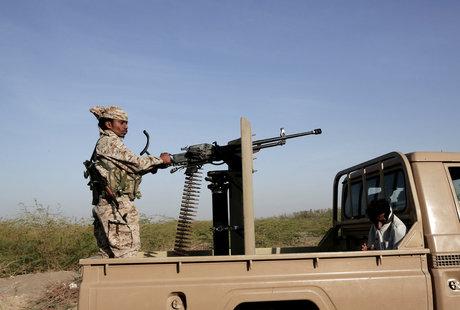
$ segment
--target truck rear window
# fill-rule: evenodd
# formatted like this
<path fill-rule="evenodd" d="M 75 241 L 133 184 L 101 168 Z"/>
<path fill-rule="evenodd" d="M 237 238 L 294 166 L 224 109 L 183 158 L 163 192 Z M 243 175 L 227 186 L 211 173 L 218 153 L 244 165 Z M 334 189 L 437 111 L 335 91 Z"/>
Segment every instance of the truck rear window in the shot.
<path fill-rule="evenodd" d="M 394 212 L 398 214 L 404 212 L 407 206 L 406 188 L 404 171 L 400 168 L 383 172 L 383 184 L 380 184 L 380 176 L 375 174 L 367 177 L 366 182 L 366 188 L 363 190 L 363 183 L 361 179 L 358 181 L 352 181 L 350 190 L 348 187 L 349 186 L 346 178 L 343 182 L 342 205 L 344 212 L 345 219 L 354 219 L 361 218 L 366 216 L 366 204 L 374 200 L 381 198 L 386 198 L 390 203 Z M 460 178 L 457 178 L 457 197 L 460 193 Z M 460 174 L 460 168 L 460 167 L 457 167 L 459 170 L 456 174 Z"/>
<path fill-rule="evenodd" d="M 399 169 L 399 170 L 392 171 L 384 174 L 385 190 L 385 197 L 390 203 L 393 209 L 396 213 L 404 211 L 406 207 L 406 192 L 405 179 L 404 175 L 403 170 Z"/>
<path fill-rule="evenodd" d="M 449 171 L 452 181 L 456 196 L 459 203 L 460 205 L 460 167 L 449 167 Z"/>
<path fill-rule="evenodd" d="M 345 183 L 343 188 L 344 192 L 343 196 L 345 216 L 347 218 L 355 218 L 359 217 L 361 205 L 363 189 L 363 186 L 362 182 L 353 182 L 351 185 L 351 195 L 348 195 L 348 184 Z"/>

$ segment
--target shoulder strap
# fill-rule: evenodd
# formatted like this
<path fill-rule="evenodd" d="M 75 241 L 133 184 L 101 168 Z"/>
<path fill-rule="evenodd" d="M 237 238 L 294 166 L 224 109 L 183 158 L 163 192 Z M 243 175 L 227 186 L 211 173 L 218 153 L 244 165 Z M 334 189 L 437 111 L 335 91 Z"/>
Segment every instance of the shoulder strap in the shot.
<path fill-rule="evenodd" d="M 100 136 L 96 143 L 91 156 L 90 159 L 91 162 L 92 160 L 92 163 L 95 159 L 96 155 L 96 151 L 97 145 L 99 141 L 101 138 Z"/>

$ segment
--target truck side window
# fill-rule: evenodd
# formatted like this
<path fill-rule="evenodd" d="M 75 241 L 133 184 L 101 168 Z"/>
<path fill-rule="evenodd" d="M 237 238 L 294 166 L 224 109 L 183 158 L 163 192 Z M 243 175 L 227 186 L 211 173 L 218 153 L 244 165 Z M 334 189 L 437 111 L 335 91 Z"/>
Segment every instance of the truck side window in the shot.
<path fill-rule="evenodd" d="M 379 199 L 379 194 L 381 193 L 382 189 L 380 185 L 380 177 L 378 176 L 374 176 L 367 179 L 367 202 L 368 204 L 372 201 Z M 365 216 L 366 214 L 366 209 L 364 205 L 362 209 L 361 215 Z"/>
<path fill-rule="evenodd" d="M 359 212 L 361 204 L 363 188 L 363 186 L 362 182 L 355 182 L 357 183 L 352 183 L 351 188 L 351 209 L 352 217 L 355 218 L 359 216 Z"/>
<path fill-rule="evenodd" d="M 390 203 L 393 210 L 398 213 L 404 211 L 406 208 L 406 194 L 404 174 L 402 170 L 395 170 L 397 171 L 392 171 L 384 174 L 384 179 L 385 197 Z"/>
<path fill-rule="evenodd" d="M 357 181 L 351 183 L 351 195 L 348 195 L 348 183 L 343 181 L 342 198 L 342 207 L 344 210 L 344 214 L 345 218 L 350 219 L 362 217 L 360 215 L 360 209 L 363 204 L 362 201 L 364 197 L 363 194 L 363 184 L 361 181 L 355 182 Z"/>
<path fill-rule="evenodd" d="M 460 205 L 460 167 L 449 167 L 449 170 L 452 181 L 455 191 L 456 196 L 459 203 Z"/>

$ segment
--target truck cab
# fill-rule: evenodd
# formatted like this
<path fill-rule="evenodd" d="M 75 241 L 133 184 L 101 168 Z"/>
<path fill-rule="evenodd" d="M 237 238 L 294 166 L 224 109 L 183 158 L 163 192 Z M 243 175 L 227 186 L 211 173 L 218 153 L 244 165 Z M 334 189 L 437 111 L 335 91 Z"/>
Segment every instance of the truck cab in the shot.
<path fill-rule="evenodd" d="M 459 281 L 460 277 L 460 153 L 430 152 L 417 152 L 405 154 L 393 152 L 341 171 L 336 175 L 334 183 L 334 212 L 333 227 L 322 243 L 324 249 L 335 251 L 358 251 L 362 242 L 366 239 L 371 224 L 366 216 L 366 206 L 373 200 L 383 198 L 389 201 L 394 212 L 406 225 L 407 233 L 396 251 L 423 249 L 428 250 L 427 261 L 433 292 L 435 309 L 456 309 L 460 303 Z M 378 251 L 384 258 L 388 251 Z"/>

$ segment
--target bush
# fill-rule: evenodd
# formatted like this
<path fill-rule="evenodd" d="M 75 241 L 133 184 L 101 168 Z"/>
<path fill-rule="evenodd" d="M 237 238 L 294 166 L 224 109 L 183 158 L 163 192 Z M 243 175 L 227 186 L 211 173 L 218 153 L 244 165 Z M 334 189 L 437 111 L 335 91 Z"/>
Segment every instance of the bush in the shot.
<path fill-rule="evenodd" d="M 20 274 L 50 270 L 75 269 L 80 258 L 90 256 L 98 250 L 94 239 L 91 225 L 83 221 L 72 220 L 59 215 L 50 213 L 49 209 L 35 202 L 34 208 L 30 212 L 26 207 L 22 216 L 16 219 L 0 221 L 0 276 Z"/>
<path fill-rule="evenodd" d="M 326 210 L 314 210 L 298 212 L 291 215 L 284 215 L 276 217 L 265 218 L 256 220 L 255 223 L 256 247 L 272 247 L 295 246 L 312 246 L 316 245 L 327 231 L 332 225 L 332 210 L 328 209 Z"/>

